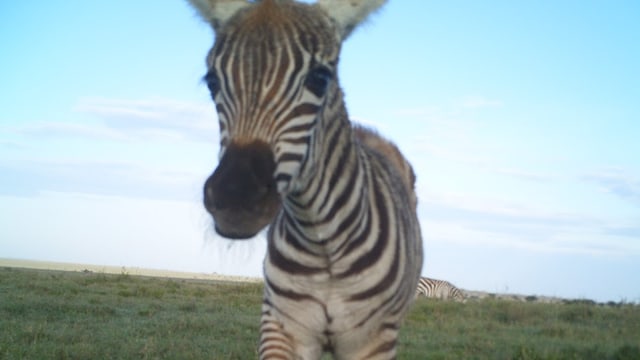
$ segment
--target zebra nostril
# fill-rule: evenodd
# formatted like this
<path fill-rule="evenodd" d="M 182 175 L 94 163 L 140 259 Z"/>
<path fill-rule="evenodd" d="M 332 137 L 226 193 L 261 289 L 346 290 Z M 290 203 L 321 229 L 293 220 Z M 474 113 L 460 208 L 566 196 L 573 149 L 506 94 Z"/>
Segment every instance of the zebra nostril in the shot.
<path fill-rule="evenodd" d="M 212 185 L 212 177 L 209 177 L 205 183 L 204 190 L 204 201 L 203 201 L 206 209 L 211 211 L 211 210 L 219 208 L 219 204 L 215 202 L 215 198 L 214 191 Z"/>

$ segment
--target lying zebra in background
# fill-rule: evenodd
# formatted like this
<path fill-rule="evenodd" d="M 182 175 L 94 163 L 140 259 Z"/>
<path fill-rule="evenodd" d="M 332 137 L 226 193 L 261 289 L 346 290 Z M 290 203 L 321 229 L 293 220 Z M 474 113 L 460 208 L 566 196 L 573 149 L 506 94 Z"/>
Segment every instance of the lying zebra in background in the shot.
<path fill-rule="evenodd" d="M 446 300 L 451 299 L 457 301 L 465 301 L 465 296 L 462 291 L 448 281 L 441 280 L 424 277 L 421 277 L 416 290 L 416 297 L 422 295 L 428 298 L 434 298 Z"/>

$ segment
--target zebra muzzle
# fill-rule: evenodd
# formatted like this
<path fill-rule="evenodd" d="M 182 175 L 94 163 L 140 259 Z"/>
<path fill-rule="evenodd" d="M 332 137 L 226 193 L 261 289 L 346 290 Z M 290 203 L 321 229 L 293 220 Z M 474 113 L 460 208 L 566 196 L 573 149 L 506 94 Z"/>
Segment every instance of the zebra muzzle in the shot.
<path fill-rule="evenodd" d="M 233 239 L 244 239 L 252 237 L 271 222 L 280 208 L 280 198 L 273 175 L 276 167 L 273 154 L 268 144 L 260 141 L 256 141 L 246 144 L 231 143 L 227 148 L 218 166 L 212 175 L 206 181 L 204 187 L 204 206 L 213 217 L 216 232 L 222 236 Z"/>

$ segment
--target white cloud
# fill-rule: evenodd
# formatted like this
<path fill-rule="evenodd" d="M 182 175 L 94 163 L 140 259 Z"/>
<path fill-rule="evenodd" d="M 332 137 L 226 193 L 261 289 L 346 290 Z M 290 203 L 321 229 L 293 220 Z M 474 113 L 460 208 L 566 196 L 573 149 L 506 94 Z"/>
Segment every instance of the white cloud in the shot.
<path fill-rule="evenodd" d="M 199 123 L 204 119 L 212 116 L 213 105 L 209 103 L 198 103 L 158 98 L 143 100 L 115 99 L 96 97 L 88 97 L 80 99 L 73 110 L 100 115 L 107 117 L 121 117 L 153 120 L 164 123 L 182 123 L 185 118 L 194 119 Z"/>
<path fill-rule="evenodd" d="M 419 209 L 426 241 L 440 241 L 473 244 L 483 244 L 523 250 L 570 253 L 607 254 L 629 251 L 640 253 L 640 245 L 630 241 L 612 242 L 606 234 L 609 228 L 620 220 L 614 216 L 605 217 L 578 207 L 572 203 L 574 194 L 564 193 L 573 174 L 546 170 L 544 161 L 537 157 L 518 156 L 518 152 L 527 152 L 527 148 L 505 149 L 495 138 L 487 139 L 492 130 L 499 129 L 499 124 L 471 120 L 462 112 L 427 107 L 419 109 L 409 109 L 399 113 L 414 123 L 399 136 L 391 137 L 403 150 L 405 155 L 412 163 L 418 177 Z M 499 106 L 501 102 L 472 97 L 466 105 L 474 107 L 487 106 Z M 621 233 L 619 238 L 631 240 L 627 233 Z"/>
<path fill-rule="evenodd" d="M 576 225 L 593 224 L 596 220 L 582 215 L 553 212 L 543 208 L 539 208 L 529 205 L 503 199 L 499 197 L 489 197 L 473 196 L 457 193 L 453 193 L 437 194 L 429 192 L 425 192 L 420 196 L 428 199 L 433 204 L 474 214 L 499 218 L 515 222 L 528 223 L 550 223 Z"/>
<path fill-rule="evenodd" d="M 82 124 L 62 122 L 38 122 L 24 125 L 23 127 L 19 127 L 13 128 L 14 132 L 29 136 L 45 137 L 49 138 L 78 137 L 88 139 L 110 140 L 119 141 L 133 140 L 131 135 L 105 126 L 101 124 Z"/>
<path fill-rule="evenodd" d="M 0 139 L 0 147 L 10 150 L 20 150 L 25 148 L 24 144 L 18 141 L 12 140 L 6 140 Z"/>
<path fill-rule="evenodd" d="M 623 254 L 627 253 L 640 254 L 640 243 L 637 239 L 637 228 L 627 214 L 603 212 L 589 204 L 589 189 L 575 182 L 575 168 L 565 169 L 548 160 L 548 155 L 536 151 L 537 143 L 513 138 L 524 134 L 518 131 L 503 131 L 503 125 L 507 124 L 510 130 L 514 128 L 512 122 L 479 116 L 479 109 L 501 107 L 503 102 L 483 97 L 469 97 L 447 107 L 427 106 L 396 111 L 392 135 L 388 134 L 383 122 L 381 132 L 399 145 L 416 170 L 418 181 L 419 214 L 427 243 L 442 242 L 481 246 L 480 244 L 527 251 L 597 255 Z M 640 187 L 636 179 L 616 172 L 607 176 L 589 177 L 590 181 L 597 181 L 606 191 L 628 199 L 639 199 Z M 408 122 L 406 127 L 397 126 L 402 121 Z M 364 121 L 375 124 L 379 121 Z"/>
<path fill-rule="evenodd" d="M 460 105 L 464 108 L 472 109 L 495 108 L 503 106 L 502 101 L 498 100 L 491 99 L 481 96 L 468 96 L 463 98 Z"/>
<path fill-rule="evenodd" d="M 44 121 L 32 122 L 20 125 L 8 126 L 1 128 L 6 134 L 51 139 L 68 138 L 113 141 L 126 141 L 133 142 L 137 141 L 186 142 L 203 142 L 217 145 L 219 137 L 216 111 L 211 103 L 182 102 L 166 99 L 134 100 L 88 97 L 80 99 L 73 109 L 77 113 L 88 115 L 89 119 L 81 123 L 77 120 L 71 121 Z M 23 141 L 13 140 L 9 143 L 6 139 L 3 146 L 24 146 Z"/>
<path fill-rule="evenodd" d="M 494 168 L 489 167 L 489 171 L 491 171 L 508 176 L 526 180 L 531 181 L 539 182 L 552 181 L 558 179 L 558 176 L 541 172 L 532 171 L 513 168 L 502 168 L 498 167 Z"/>
<path fill-rule="evenodd" d="M 201 198 L 201 187 L 207 175 L 208 167 L 202 167 L 202 172 L 188 167 L 180 167 L 173 165 L 145 164 L 137 159 L 108 161 L 95 159 L 40 159 L 23 162 L 0 161 L 0 172 L 4 175 L 0 180 L 0 193 L 11 195 L 33 196 L 47 191 L 107 195 L 125 196 L 133 198 L 196 200 Z"/>
<path fill-rule="evenodd" d="M 620 198 L 640 206 L 640 178 L 632 174 L 627 170 L 619 168 L 607 168 L 594 173 L 583 176 L 584 180 L 597 184 L 603 191 L 614 195 Z"/>
<path fill-rule="evenodd" d="M 501 199 L 450 193 L 444 194 L 437 194 L 430 192 L 422 192 L 419 196 L 419 216 L 423 225 L 423 231 L 429 242 L 445 242 L 478 246 L 483 244 L 508 248 L 558 253 L 591 254 L 624 254 L 633 253 L 640 254 L 640 242 L 637 237 L 640 230 L 636 225 L 586 214 L 561 212 Z"/>
<path fill-rule="evenodd" d="M 113 99 L 93 97 L 81 98 L 74 108 L 74 111 L 95 116 L 103 120 L 106 127 L 115 131 L 140 138 L 158 138 L 166 140 L 177 140 L 211 142 L 216 143 L 218 138 L 217 115 L 212 102 L 201 103 L 161 99 L 139 100 Z"/>

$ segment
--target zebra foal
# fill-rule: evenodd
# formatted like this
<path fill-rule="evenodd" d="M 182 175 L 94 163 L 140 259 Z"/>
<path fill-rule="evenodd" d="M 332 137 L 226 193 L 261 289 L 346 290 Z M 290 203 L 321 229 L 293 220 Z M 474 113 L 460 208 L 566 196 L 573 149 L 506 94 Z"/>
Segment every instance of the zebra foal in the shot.
<path fill-rule="evenodd" d="M 392 158 L 386 152 L 390 144 L 374 133 L 355 130 L 349 120 L 337 78 L 337 67 L 341 43 L 361 21 L 383 4 L 385 0 L 321 0 L 313 5 L 287 0 L 246 1 L 242 0 L 189 0 L 198 12 L 214 28 L 216 40 L 208 55 L 206 81 L 217 109 L 220 131 L 220 161 L 215 171 L 204 184 L 204 205 L 213 217 L 216 231 L 222 236 L 238 239 L 251 237 L 269 224 L 267 252 L 264 262 L 265 288 L 261 316 L 259 354 L 261 359 L 319 359 L 325 351 L 340 359 L 394 359 L 399 326 L 413 299 L 422 265 L 422 241 L 414 204 L 413 179 L 402 174 L 406 161 L 395 147 L 398 158 Z"/>

